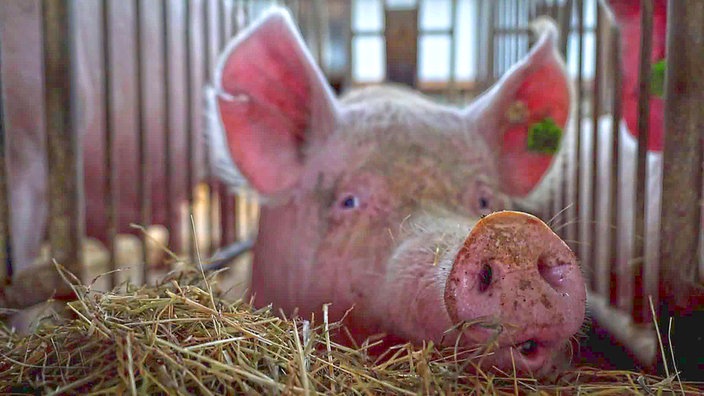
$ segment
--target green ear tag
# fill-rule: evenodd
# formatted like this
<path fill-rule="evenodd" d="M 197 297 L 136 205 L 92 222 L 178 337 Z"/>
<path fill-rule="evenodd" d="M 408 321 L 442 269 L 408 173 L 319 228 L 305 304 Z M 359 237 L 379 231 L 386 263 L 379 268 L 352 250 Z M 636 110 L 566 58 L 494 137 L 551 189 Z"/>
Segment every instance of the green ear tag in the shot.
<path fill-rule="evenodd" d="M 651 74 L 651 94 L 663 98 L 664 96 L 664 84 L 666 69 L 666 61 L 667 60 L 663 59 L 652 65 Z"/>
<path fill-rule="evenodd" d="M 562 129 L 556 124 L 552 118 L 548 117 L 539 122 L 532 124 L 529 128 L 527 139 L 527 147 L 528 151 L 546 154 L 555 154 L 558 150 L 562 135 Z"/>

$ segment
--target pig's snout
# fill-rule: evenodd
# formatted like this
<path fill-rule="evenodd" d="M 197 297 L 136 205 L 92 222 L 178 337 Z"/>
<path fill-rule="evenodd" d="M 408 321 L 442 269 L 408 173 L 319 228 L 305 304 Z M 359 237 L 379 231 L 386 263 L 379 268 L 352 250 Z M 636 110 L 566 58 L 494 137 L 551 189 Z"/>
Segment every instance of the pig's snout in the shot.
<path fill-rule="evenodd" d="M 489 348 L 494 352 L 488 359 L 490 363 L 511 368 L 513 360 L 520 371 L 538 371 L 550 363 L 556 354 L 579 329 L 584 319 L 586 296 L 585 285 L 575 256 L 566 244 L 544 223 L 536 217 L 524 213 L 505 211 L 486 216 L 478 222 L 458 252 L 449 274 L 445 289 L 444 300 L 450 317 L 454 323 L 465 322 L 463 334 L 473 343 L 495 343 Z"/>

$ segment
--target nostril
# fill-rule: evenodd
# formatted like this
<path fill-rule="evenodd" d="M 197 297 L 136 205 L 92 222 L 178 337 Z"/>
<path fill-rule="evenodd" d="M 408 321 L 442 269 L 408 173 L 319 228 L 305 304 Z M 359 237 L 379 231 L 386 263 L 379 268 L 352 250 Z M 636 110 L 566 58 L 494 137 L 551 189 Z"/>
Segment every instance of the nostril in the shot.
<path fill-rule="evenodd" d="M 557 289 L 561 288 L 566 276 L 566 272 L 568 271 L 570 266 L 569 263 L 561 262 L 555 262 L 555 260 L 543 254 L 538 260 L 538 270 L 544 280 L 554 288 Z"/>
<path fill-rule="evenodd" d="M 479 291 L 483 293 L 488 289 L 491 284 L 493 275 L 492 272 L 492 267 L 488 263 L 484 263 L 482 268 L 479 273 Z"/>

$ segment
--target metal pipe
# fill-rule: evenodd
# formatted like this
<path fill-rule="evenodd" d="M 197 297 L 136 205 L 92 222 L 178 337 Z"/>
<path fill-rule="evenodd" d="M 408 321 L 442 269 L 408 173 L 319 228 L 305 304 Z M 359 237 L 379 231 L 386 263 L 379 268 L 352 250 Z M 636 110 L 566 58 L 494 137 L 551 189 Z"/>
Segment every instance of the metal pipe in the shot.
<path fill-rule="evenodd" d="M 577 100 L 576 109 L 575 154 L 577 161 L 575 165 L 575 172 L 574 176 L 576 189 L 573 201 L 577 215 L 577 220 L 580 226 L 576 230 L 576 239 L 571 246 L 575 251 L 579 251 L 579 256 L 583 263 L 586 263 L 586 258 L 583 254 L 584 249 L 581 248 L 580 243 L 585 242 L 585 238 L 580 231 L 582 222 L 585 221 L 582 215 L 581 198 L 581 132 L 582 110 L 582 103 L 584 99 L 583 80 L 583 67 L 584 61 L 583 53 L 584 19 L 584 0 L 577 0 L 574 4 L 577 9 L 577 28 L 578 32 L 577 49 Z"/>
<path fill-rule="evenodd" d="M 494 30 L 496 25 L 495 20 L 495 13 L 496 1 L 489 1 L 488 8 L 488 14 L 487 18 L 489 26 L 486 45 L 487 51 L 487 83 L 490 84 L 495 80 L 495 69 L 494 65 L 495 59 L 495 48 L 494 37 L 495 39 Z"/>
<path fill-rule="evenodd" d="M 2 43 L 0 43 L 0 283 L 12 277 L 13 273 L 11 254 L 11 240 L 9 200 L 10 201 L 7 178 L 7 162 L 6 153 L 7 147 L 5 126 L 4 105 L 4 92 L 2 80 Z"/>
<path fill-rule="evenodd" d="M 597 165 L 599 161 L 599 126 L 601 107 L 601 81 L 602 75 L 601 71 L 602 45 L 601 35 L 602 19 L 602 15 L 598 2 L 596 7 L 595 56 L 595 64 L 593 80 L 592 97 L 592 157 L 589 166 L 591 170 L 591 200 L 592 212 L 589 227 L 593 249 L 592 250 L 593 276 L 591 278 L 591 286 L 600 296 L 608 296 L 609 289 L 608 268 L 597 254 L 598 250 L 596 243 L 598 235 L 597 231 L 600 227 L 598 214 L 598 201 L 603 194 L 600 195 L 598 177 L 599 170 Z"/>
<path fill-rule="evenodd" d="M 564 238 L 570 244 L 574 244 L 577 240 L 577 232 L 578 222 L 576 221 L 578 213 L 576 204 L 574 198 L 577 193 L 577 185 L 572 171 L 577 168 L 577 164 L 579 161 L 579 154 L 567 157 L 565 173 L 563 171 L 565 187 L 563 191 L 562 199 L 565 206 L 564 213 Z M 573 4 L 573 0 L 567 0 L 560 8 L 559 18 L 560 34 L 560 51 L 564 58 L 567 59 L 567 45 L 571 30 L 571 19 Z"/>
<path fill-rule="evenodd" d="M 216 0 L 205 0 L 203 3 L 202 15 L 203 27 L 203 54 L 202 58 L 203 66 L 204 84 L 208 84 L 212 79 L 212 71 L 217 60 L 217 55 L 221 46 L 219 17 L 222 12 L 221 8 L 219 7 L 220 1 Z M 205 206 L 204 210 L 205 216 L 204 222 L 205 226 L 205 231 L 208 235 L 206 245 L 199 247 L 204 255 L 209 255 L 212 247 L 214 234 L 212 224 L 212 218 L 214 207 L 212 203 L 216 201 L 217 193 L 217 182 L 211 173 L 210 162 L 210 151 L 203 139 L 203 163 L 205 175 L 205 181 L 208 187 L 206 192 L 207 198 L 204 202 Z M 203 119 L 206 114 L 202 114 L 200 125 L 204 125 Z M 201 98 L 202 88 L 200 86 L 200 92 L 197 96 Z"/>
<path fill-rule="evenodd" d="M 116 207 L 118 200 L 118 192 L 114 187 L 116 183 L 116 176 L 115 167 L 113 163 L 113 149 L 114 133 L 112 96 L 112 76 L 110 72 L 112 56 L 110 13 L 110 6 L 111 2 L 107 0 L 102 5 L 103 39 L 103 53 L 105 117 L 105 129 L 104 133 L 105 147 L 105 157 L 106 177 L 104 181 L 105 197 L 105 213 L 107 220 L 107 239 L 106 247 L 108 251 L 108 268 L 111 272 L 108 280 L 109 284 L 109 288 L 113 288 L 117 283 L 118 279 L 117 277 L 115 255 L 115 242 L 117 231 L 117 220 Z"/>
<path fill-rule="evenodd" d="M 170 99 L 170 85 L 172 77 L 172 72 L 170 62 L 170 21 L 169 6 L 170 0 L 162 0 L 162 6 L 163 28 L 163 51 L 162 55 L 163 63 L 163 83 L 164 125 L 164 148 L 165 168 L 164 172 L 165 184 L 164 182 L 165 195 L 167 198 L 173 196 L 172 170 L 172 157 L 171 140 L 173 131 L 172 124 L 172 102 Z M 166 199 L 165 205 L 166 217 L 172 241 L 176 240 L 175 230 L 173 218 L 175 218 L 173 208 L 172 199 Z"/>
<path fill-rule="evenodd" d="M 79 177 L 80 163 L 79 139 L 75 131 L 74 121 L 75 85 L 73 72 L 72 21 L 70 1 L 65 0 L 46 0 L 42 4 L 44 35 L 44 44 L 43 53 L 44 61 L 46 125 L 49 169 L 50 213 L 48 232 L 51 246 L 51 256 L 80 279 L 83 275 L 81 248 L 81 242 L 84 228 L 82 211 L 80 205 L 83 200 L 83 186 Z M 65 285 L 58 279 L 60 289 L 65 289 Z"/>
<path fill-rule="evenodd" d="M 647 169 L 646 165 L 649 136 L 649 125 L 650 75 L 651 71 L 650 56 L 652 49 L 653 6 L 652 0 L 641 0 L 641 27 L 640 50 L 639 80 L 638 116 L 637 123 L 638 137 L 637 142 L 638 148 L 637 153 L 636 190 L 634 242 L 633 260 L 641 264 L 635 272 L 634 290 L 635 294 L 633 312 L 634 323 L 649 323 L 651 319 L 650 308 L 648 304 L 648 296 L 652 295 L 654 304 L 657 308 L 657 273 L 649 269 L 645 261 L 645 240 L 646 236 L 645 215 L 645 198 L 647 186 Z"/>
<path fill-rule="evenodd" d="M 618 219 L 619 208 L 618 191 L 618 183 L 620 152 L 620 132 L 622 89 L 621 53 L 620 42 L 620 30 L 613 15 L 610 16 L 611 52 L 611 68 L 613 72 L 612 86 L 613 90 L 613 99 L 611 111 L 612 121 L 612 141 L 611 166 L 609 180 L 610 184 L 609 193 L 610 204 L 609 227 L 611 231 L 609 263 L 614 263 L 616 268 L 611 268 L 611 283 L 609 300 L 612 305 L 622 307 L 621 299 L 628 294 L 628 289 L 624 293 L 621 289 L 624 283 L 622 279 L 628 274 L 624 273 L 625 266 L 619 264 L 619 231 L 620 227 Z"/>
<path fill-rule="evenodd" d="M 457 44 L 456 30 L 457 12 L 458 4 L 457 0 L 451 0 L 450 23 L 449 33 L 450 37 L 449 69 L 448 90 L 448 95 L 453 102 L 457 100 L 456 72 Z"/>
<path fill-rule="evenodd" d="M 138 199 L 140 206 L 140 221 L 143 226 L 147 226 L 151 223 L 150 170 L 148 158 L 148 132 L 146 122 L 144 115 L 143 68 L 144 66 L 142 60 L 144 48 L 143 49 L 142 18 L 141 6 L 145 3 L 138 0 L 134 0 L 135 14 L 135 32 L 136 54 L 135 58 L 136 66 L 136 71 L 135 80 L 137 87 L 136 97 L 137 101 L 136 107 L 138 123 L 138 134 L 139 138 L 138 147 L 138 157 L 140 176 L 138 179 Z M 141 233 L 142 257 L 142 281 L 145 285 L 148 280 L 148 267 L 147 234 Z"/>
<path fill-rule="evenodd" d="M 229 193 L 227 186 L 223 183 L 218 183 L 218 191 L 220 198 L 220 224 L 221 230 L 220 247 L 228 245 L 236 240 L 235 227 L 235 220 L 236 197 Z M 231 0 L 226 0 L 225 4 L 226 16 L 224 25 L 224 34 L 226 39 L 221 42 L 225 45 L 233 35 L 238 32 L 241 27 L 237 22 L 238 13 L 242 10 L 243 5 L 240 1 L 233 5 Z"/>
<path fill-rule="evenodd" d="M 697 0 L 669 1 L 667 21 L 667 63 L 665 89 L 665 134 L 663 166 L 663 184 L 660 249 L 661 271 L 668 298 L 667 302 L 679 307 L 698 309 L 704 308 L 704 287 L 696 285 L 698 236 L 701 231 L 700 221 L 702 181 L 702 143 L 704 136 L 704 112 L 702 108 L 704 101 L 704 38 L 704 2 Z"/>
<path fill-rule="evenodd" d="M 184 0 L 185 19 L 184 24 L 184 44 L 185 58 L 184 62 L 185 80 L 184 94 L 186 99 L 186 127 L 185 131 L 186 147 L 186 164 L 185 177 L 186 181 L 187 211 L 188 217 L 184 220 L 187 226 L 189 238 L 188 237 L 189 255 L 190 259 L 194 262 L 196 257 L 196 243 L 195 236 L 192 232 L 191 221 L 194 211 L 194 177 L 193 172 L 195 163 L 193 133 L 194 126 L 192 85 L 193 81 L 192 71 L 193 67 L 193 58 L 192 54 L 193 44 L 193 29 L 192 25 L 193 21 L 191 5 L 196 4 L 188 0 Z"/>
<path fill-rule="evenodd" d="M 486 33 L 485 27 L 485 21 L 483 17 L 484 9 L 484 0 L 476 0 L 477 20 L 477 25 L 479 28 L 479 33 L 475 39 L 475 48 L 474 54 L 476 62 L 475 80 L 479 82 L 486 78 L 484 67 L 487 64 L 483 60 L 485 53 L 482 49 L 482 43 L 486 43 L 484 37 Z"/>

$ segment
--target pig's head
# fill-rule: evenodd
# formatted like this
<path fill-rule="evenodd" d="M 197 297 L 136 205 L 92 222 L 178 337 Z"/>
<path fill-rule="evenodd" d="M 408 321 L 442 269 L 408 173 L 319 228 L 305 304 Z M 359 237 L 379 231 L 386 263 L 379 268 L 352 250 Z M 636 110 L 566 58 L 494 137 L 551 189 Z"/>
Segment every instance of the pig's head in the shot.
<path fill-rule="evenodd" d="M 346 320 L 354 335 L 362 337 L 381 332 L 415 342 L 426 340 L 453 345 L 458 337 L 465 346 L 492 343 L 492 353 L 485 362 L 509 369 L 513 356 L 518 370 L 535 372 L 548 366 L 582 324 L 585 306 L 585 288 L 574 253 L 542 221 L 528 214 L 507 211 L 512 198 L 527 195 L 546 173 L 557 150 L 570 108 L 570 91 L 564 67 L 555 48 L 556 28 L 546 20 L 541 24 L 543 33 L 534 49 L 487 93 L 465 109 L 436 105 L 410 90 L 394 87 L 375 87 L 355 91 L 338 101 L 306 50 L 287 13 L 276 9 L 235 39 L 224 53 L 216 73 L 215 92 L 224 134 L 222 150 L 215 157 L 232 159 L 249 184 L 267 199 L 261 216 L 253 266 L 252 287 L 256 303 L 306 315 L 331 302 L 332 319 L 338 319 L 354 305 Z M 446 331 L 463 323 L 462 330 Z"/>

